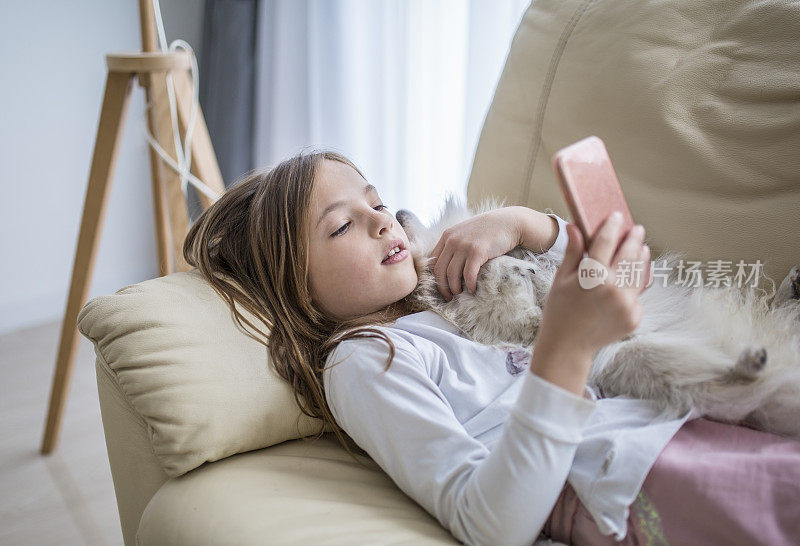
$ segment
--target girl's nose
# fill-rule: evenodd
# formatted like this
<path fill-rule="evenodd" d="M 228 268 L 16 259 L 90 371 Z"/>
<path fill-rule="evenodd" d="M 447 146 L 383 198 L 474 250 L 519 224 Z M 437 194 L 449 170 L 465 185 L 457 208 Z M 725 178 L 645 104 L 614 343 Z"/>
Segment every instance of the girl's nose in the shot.
<path fill-rule="evenodd" d="M 390 230 L 393 226 L 394 221 L 394 217 L 390 214 L 383 212 L 377 212 L 378 216 L 376 222 L 378 236 L 385 230 Z"/>

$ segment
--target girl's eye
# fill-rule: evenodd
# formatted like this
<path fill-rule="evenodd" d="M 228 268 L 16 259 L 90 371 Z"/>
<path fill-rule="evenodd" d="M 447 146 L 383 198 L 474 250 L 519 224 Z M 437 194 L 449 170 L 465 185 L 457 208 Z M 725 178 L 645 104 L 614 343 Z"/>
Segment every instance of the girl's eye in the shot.
<path fill-rule="evenodd" d="M 347 222 L 330 236 L 334 237 L 338 235 L 339 235 L 345 231 L 350 222 Z"/>
<path fill-rule="evenodd" d="M 334 237 L 339 235 L 345 232 L 347 227 L 349 226 L 350 222 L 347 222 L 331 235 L 331 237 Z M 384 209 L 389 210 L 387 209 L 389 208 L 382 204 L 375 207 L 374 206 L 375 210 L 382 210 Z"/>

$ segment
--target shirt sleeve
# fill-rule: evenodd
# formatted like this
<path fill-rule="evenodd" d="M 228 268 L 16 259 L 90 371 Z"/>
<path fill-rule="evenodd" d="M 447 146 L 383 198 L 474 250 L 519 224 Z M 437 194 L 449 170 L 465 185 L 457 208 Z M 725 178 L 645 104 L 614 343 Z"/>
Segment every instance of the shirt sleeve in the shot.
<path fill-rule="evenodd" d="M 568 242 L 569 237 L 566 228 L 567 222 L 562 218 L 554 213 L 549 213 L 546 215 L 553 217 L 558 223 L 558 227 L 559 229 L 557 237 L 553 244 L 544 254 L 552 255 L 553 258 L 563 259 Z"/>
<path fill-rule="evenodd" d="M 449 403 L 429 374 L 422 354 L 414 345 L 399 337 L 392 336 L 397 351 L 390 368 L 383 373 L 389 347 L 383 339 L 360 339 L 341 342 L 333 355 L 347 359 L 325 371 L 326 397 L 337 423 L 354 439 L 393 480 L 397 486 L 429 512 L 459 540 L 470 545 L 531 545 L 539 535 L 566 481 L 582 430 L 596 403 L 575 395 L 528 372 L 499 439 L 490 452 L 480 441 L 471 437 L 457 419 Z"/>

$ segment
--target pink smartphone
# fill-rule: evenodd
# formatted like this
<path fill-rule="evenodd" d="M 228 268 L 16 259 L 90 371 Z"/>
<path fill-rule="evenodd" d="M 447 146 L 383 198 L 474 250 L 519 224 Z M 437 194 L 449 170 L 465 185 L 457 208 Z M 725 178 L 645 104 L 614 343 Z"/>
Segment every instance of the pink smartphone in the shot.
<path fill-rule="evenodd" d="M 555 173 L 573 219 L 582 232 L 587 248 L 598 228 L 609 214 L 617 209 L 623 216 L 622 237 L 635 224 L 603 141 L 598 136 L 590 136 L 561 149 L 555 153 L 552 160 Z"/>

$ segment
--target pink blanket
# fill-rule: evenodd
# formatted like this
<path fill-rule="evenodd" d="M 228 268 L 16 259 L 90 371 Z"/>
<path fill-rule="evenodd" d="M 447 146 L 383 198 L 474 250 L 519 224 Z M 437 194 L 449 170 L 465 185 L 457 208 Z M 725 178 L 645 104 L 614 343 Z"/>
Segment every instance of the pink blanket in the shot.
<path fill-rule="evenodd" d="M 637 499 L 631 507 L 626 538 L 621 542 L 600 533 L 591 516 L 567 483 L 544 530 L 554 540 L 576 545 L 637 544 L 763 545 L 776 546 L 800 544 L 800 442 L 763 432 L 704 419 L 697 419 L 686 423 L 666 446 L 648 475 Z"/>

